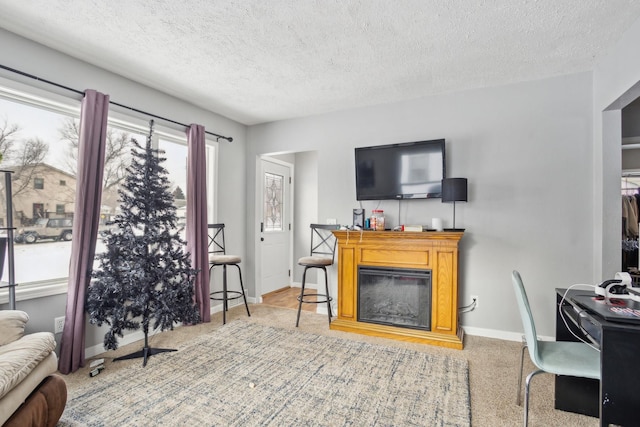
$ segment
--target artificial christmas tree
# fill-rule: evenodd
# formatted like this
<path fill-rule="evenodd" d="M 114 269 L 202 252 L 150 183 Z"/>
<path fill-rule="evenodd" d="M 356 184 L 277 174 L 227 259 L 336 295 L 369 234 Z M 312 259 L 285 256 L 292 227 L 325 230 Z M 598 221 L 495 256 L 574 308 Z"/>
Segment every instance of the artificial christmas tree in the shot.
<path fill-rule="evenodd" d="M 135 330 L 141 327 L 145 337 L 143 350 L 122 358 L 144 357 L 143 366 L 147 363 L 148 357 L 156 353 L 174 350 L 149 348 L 148 337 L 150 325 L 161 330 L 173 329 L 174 323 L 181 322 L 191 324 L 199 322 L 199 313 L 194 301 L 194 281 L 197 271 L 191 268 L 190 256 L 182 250 L 185 244 L 179 233 L 178 221 L 166 171 L 161 165 L 160 151 L 151 148 L 153 125 L 151 120 L 149 134 L 144 149 L 133 139 L 132 159 L 123 187 L 119 191 L 121 210 L 109 224 L 111 228 L 101 234 L 108 251 L 95 256 L 99 261 L 99 268 L 92 273 L 92 282 L 88 289 L 86 307 L 91 323 L 100 326 L 104 323 L 110 327 L 104 338 L 105 349 L 116 349 L 118 345 L 116 336 L 122 337 L 124 329 Z"/>

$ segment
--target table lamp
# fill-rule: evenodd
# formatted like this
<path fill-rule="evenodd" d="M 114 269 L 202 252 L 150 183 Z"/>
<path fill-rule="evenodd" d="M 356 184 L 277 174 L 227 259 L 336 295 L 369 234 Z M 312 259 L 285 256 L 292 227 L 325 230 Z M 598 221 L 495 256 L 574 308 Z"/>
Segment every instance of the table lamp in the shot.
<path fill-rule="evenodd" d="M 453 202 L 453 228 L 448 231 L 464 231 L 464 229 L 456 229 L 455 224 L 455 202 L 460 201 L 467 201 L 467 178 L 446 178 L 442 180 L 442 202 Z"/>

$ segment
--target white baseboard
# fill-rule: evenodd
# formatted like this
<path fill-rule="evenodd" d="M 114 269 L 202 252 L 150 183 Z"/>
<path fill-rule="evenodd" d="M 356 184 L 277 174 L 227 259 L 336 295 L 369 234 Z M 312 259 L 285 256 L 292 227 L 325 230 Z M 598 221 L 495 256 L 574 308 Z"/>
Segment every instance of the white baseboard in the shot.
<path fill-rule="evenodd" d="M 467 326 L 462 325 L 465 334 L 469 335 L 510 341 L 521 342 L 523 333 L 505 331 Z M 144 339 L 144 335 L 142 331 L 136 331 L 126 335 L 119 340 L 119 346 L 130 344 Z M 102 344 L 98 344 L 85 349 L 85 357 L 90 358 L 105 352 L 105 350 Z M 211 315 L 222 311 L 222 303 L 218 304 L 212 305 L 210 311 Z M 325 304 L 317 304 L 316 313 L 326 315 L 327 309 Z M 244 303 L 241 299 L 230 301 L 230 308 Z M 539 339 L 547 341 L 555 341 L 555 337 L 543 336 L 538 336 Z M 304 288 L 317 289 L 317 284 L 307 283 Z M 254 297 L 247 297 L 248 303 L 256 303 L 257 299 Z M 300 287 L 301 283 L 292 283 L 292 287 Z M 149 337 L 154 335 L 160 331 L 151 331 Z M 336 309 L 332 303 L 333 314 L 336 315 Z"/>
<path fill-rule="evenodd" d="M 144 333 L 140 330 L 124 335 L 122 338 L 118 339 L 118 345 L 119 347 L 136 342 L 144 339 Z M 85 358 L 88 359 L 93 357 L 99 354 L 106 352 L 103 344 L 98 344 L 91 347 L 85 349 Z M 154 335 L 159 332 L 154 330 L 149 333 L 150 337 Z"/>
<path fill-rule="evenodd" d="M 221 301 L 216 301 L 217 304 L 213 305 L 213 303 L 210 308 L 210 314 L 212 314 L 217 313 L 222 311 L 223 305 Z M 238 298 L 240 299 L 232 300 L 228 301 L 229 308 L 230 307 L 235 307 L 239 305 L 244 305 L 244 302 L 242 298 Z M 247 303 L 251 304 L 255 304 L 256 302 L 256 298 L 252 297 L 247 297 Z"/>
<path fill-rule="evenodd" d="M 467 335 L 498 339 L 509 341 L 522 342 L 523 333 L 505 331 L 467 326 L 461 325 L 464 331 Z M 325 304 L 318 304 L 316 312 L 319 314 L 327 315 L 327 309 Z M 545 336 L 538 336 L 539 340 L 550 341 L 555 341 L 555 337 Z M 318 289 L 318 285 L 313 283 L 307 283 L 304 288 L 314 289 Z M 335 305 L 335 298 L 332 304 L 333 315 L 336 315 L 337 311 Z M 301 282 L 292 282 L 291 287 L 301 287 Z"/>
<path fill-rule="evenodd" d="M 140 330 L 124 335 L 124 337 L 118 339 L 118 345 L 119 347 L 144 340 L 144 333 Z M 103 344 L 97 344 L 93 346 L 85 348 L 85 358 L 88 359 L 105 352 L 106 351 Z M 210 315 L 222 311 L 222 303 L 210 306 Z M 230 301 L 229 307 L 234 307 L 240 304 L 244 304 L 243 300 L 239 299 L 238 300 Z M 255 303 L 256 299 L 251 297 L 247 297 L 247 303 Z M 155 329 L 154 331 L 150 331 L 149 336 L 150 337 L 161 331 Z M 174 326 L 176 327 L 180 327 L 181 323 Z"/>
<path fill-rule="evenodd" d="M 489 338 L 499 339 L 509 341 L 522 342 L 523 333 L 505 331 L 473 327 L 461 325 L 465 334 L 482 337 Z M 538 336 L 539 340 L 550 341 L 555 341 L 555 337 L 543 336 Z"/>

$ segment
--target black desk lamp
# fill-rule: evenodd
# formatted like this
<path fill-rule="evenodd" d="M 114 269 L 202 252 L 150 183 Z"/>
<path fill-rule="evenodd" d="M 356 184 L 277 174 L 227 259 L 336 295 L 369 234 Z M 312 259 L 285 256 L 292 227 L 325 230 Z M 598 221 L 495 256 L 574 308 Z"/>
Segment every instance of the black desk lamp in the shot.
<path fill-rule="evenodd" d="M 464 229 L 455 229 L 455 201 L 467 201 L 467 178 L 446 178 L 442 180 L 442 202 L 453 202 L 453 229 L 449 229 L 449 231 L 464 231 Z"/>

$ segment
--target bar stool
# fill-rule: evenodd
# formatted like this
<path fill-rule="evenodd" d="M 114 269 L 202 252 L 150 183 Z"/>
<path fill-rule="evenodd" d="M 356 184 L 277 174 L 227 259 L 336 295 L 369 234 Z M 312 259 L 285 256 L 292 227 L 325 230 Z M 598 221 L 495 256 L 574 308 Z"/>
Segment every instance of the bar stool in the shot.
<path fill-rule="evenodd" d="M 305 267 L 302 280 L 300 296 L 296 297 L 299 302 L 296 324 L 298 328 L 302 303 L 326 303 L 328 311 L 328 319 L 330 324 L 332 315 L 331 304 L 332 298 L 329 293 L 327 267 L 333 264 L 335 251 L 337 240 L 331 231 L 339 229 L 337 225 L 329 224 L 311 224 L 311 247 L 310 256 L 302 257 L 298 260 L 298 264 Z M 306 277 L 307 271 L 312 268 L 316 268 L 324 271 L 325 281 L 325 293 L 305 293 Z M 316 297 L 311 300 L 310 297 Z"/>
<path fill-rule="evenodd" d="M 209 240 L 208 247 L 210 271 L 210 278 L 212 275 L 212 271 L 215 266 L 223 266 L 223 287 L 221 291 L 215 291 L 210 293 L 210 300 L 216 300 L 223 301 L 223 324 L 226 324 L 226 313 L 228 310 L 228 301 L 240 298 L 243 298 L 248 316 L 251 317 L 243 284 L 241 270 L 239 265 L 241 261 L 241 257 L 236 255 L 227 255 L 225 250 L 224 223 L 208 224 L 208 236 Z M 240 291 L 228 290 L 227 283 L 227 266 L 234 266 L 238 268 L 240 284 Z"/>

